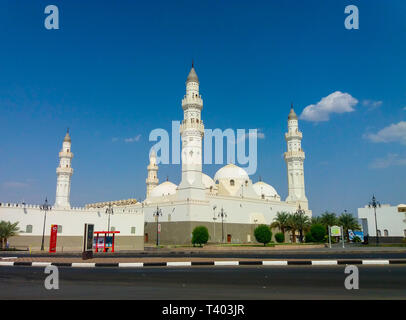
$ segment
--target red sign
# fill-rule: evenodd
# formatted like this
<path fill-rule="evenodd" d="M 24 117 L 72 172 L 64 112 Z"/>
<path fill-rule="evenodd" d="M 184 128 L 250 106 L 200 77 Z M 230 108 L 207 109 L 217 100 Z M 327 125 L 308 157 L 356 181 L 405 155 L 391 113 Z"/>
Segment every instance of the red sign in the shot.
<path fill-rule="evenodd" d="M 158 233 L 161 233 L 161 224 L 158 224 Z"/>
<path fill-rule="evenodd" d="M 50 239 L 49 252 L 56 252 L 57 235 L 58 225 L 51 225 L 51 234 Z"/>

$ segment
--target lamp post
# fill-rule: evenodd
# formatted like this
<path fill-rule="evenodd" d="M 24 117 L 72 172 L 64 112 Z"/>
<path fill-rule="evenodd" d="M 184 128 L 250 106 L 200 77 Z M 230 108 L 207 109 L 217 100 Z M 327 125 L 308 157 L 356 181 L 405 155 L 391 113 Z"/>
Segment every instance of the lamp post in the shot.
<path fill-rule="evenodd" d="M 296 214 L 298 214 L 301 218 L 304 214 L 305 216 L 305 210 L 301 209 L 300 203 L 298 209 L 296 212 Z M 303 227 L 301 224 L 299 231 L 299 238 L 301 244 L 303 241 Z"/>
<path fill-rule="evenodd" d="M 216 241 L 215 238 L 216 240 L 215 235 L 215 222 L 217 219 L 215 214 L 215 210 L 217 207 L 215 204 L 213 207 L 213 238 L 214 242 Z"/>
<path fill-rule="evenodd" d="M 371 208 L 371 207 L 374 208 L 375 221 L 376 233 L 376 244 L 378 247 L 379 243 L 379 239 L 378 230 L 377 222 L 376 209 L 377 207 L 381 207 L 381 204 L 376 199 L 374 195 L 373 194 L 372 200 L 369 204 L 368 207 Z"/>
<path fill-rule="evenodd" d="M 48 204 L 47 197 L 43 205 L 40 206 L 40 210 L 44 211 L 44 217 L 43 230 L 41 246 L 41 251 L 44 251 L 44 243 L 45 231 L 46 217 L 47 211 L 51 210 L 52 208 L 52 206 Z"/>
<path fill-rule="evenodd" d="M 110 215 L 113 214 L 113 209 L 111 203 L 109 203 L 108 208 L 106 210 L 106 214 L 108 214 L 108 234 L 110 231 Z"/>
<path fill-rule="evenodd" d="M 154 217 L 156 217 L 156 235 L 157 239 L 156 240 L 156 245 L 159 246 L 159 232 L 158 228 L 159 222 L 159 216 L 162 216 L 162 210 L 157 206 L 156 210 L 153 214 Z"/>
<path fill-rule="evenodd" d="M 219 212 L 218 217 L 221 217 L 222 223 L 222 241 L 224 244 L 224 219 L 227 218 L 227 215 L 224 210 L 222 206 L 220 213 Z"/>

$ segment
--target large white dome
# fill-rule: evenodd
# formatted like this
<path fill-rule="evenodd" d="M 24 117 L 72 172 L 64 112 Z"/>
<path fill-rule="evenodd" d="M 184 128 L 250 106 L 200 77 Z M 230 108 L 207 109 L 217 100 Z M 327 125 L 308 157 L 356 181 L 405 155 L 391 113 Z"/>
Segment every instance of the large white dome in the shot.
<path fill-rule="evenodd" d="M 210 188 L 211 187 L 215 187 L 215 184 L 213 179 L 209 176 L 203 173 L 202 174 L 202 182 L 206 189 Z"/>
<path fill-rule="evenodd" d="M 150 197 L 159 197 L 176 194 L 177 188 L 177 187 L 174 183 L 167 181 L 166 181 L 152 189 L 152 190 L 150 194 Z"/>
<path fill-rule="evenodd" d="M 254 184 L 253 185 L 254 191 L 261 197 L 269 198 L 270 197 L 279 197 L 279 196 L 274 188 L 270 185 L 261 181 L 258 182 Z"/>
<path fill-rule="evenodd" d="M 249 177 L 247 173 L 244 169 L 237 166 L 233 164 L 228 164 L 217 171 L 214 177 L 214 181 L 226 179 L 228 180 L 232 179 L 245 180 L 249 180 Z"/>

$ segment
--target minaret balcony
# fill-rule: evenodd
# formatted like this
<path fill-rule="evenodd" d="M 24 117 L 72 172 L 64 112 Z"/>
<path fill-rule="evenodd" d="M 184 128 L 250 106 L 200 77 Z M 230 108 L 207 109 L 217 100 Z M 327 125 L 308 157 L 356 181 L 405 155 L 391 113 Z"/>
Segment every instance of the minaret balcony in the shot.
<path fill-rule="evenodd" d="M 67 174 L 72 175 L 73 173 L 73 168 L 69 167 L 59 167 L 56 169 L 56 173 L 59 174 Z"/>
<path fill-rule="evenodd" d="M 285 133 L 285 139 L 287 140 L 296 139 L 294 138 L 298 139 L 302 139 L 303 137 L 303 136 L 302 132 L 298 131 L 294 132 L 291 132 Z"/>
<path fill-rule="evenodd" d="M 180 126 L 180 133 L 182 134 L 185 130 L 190 129 L 195 129 L 202 133 L 204 133 L 204 126 L 202 121 L 199 121 L 199 123 L 189 121 L 185 120 L 184 121 Z"/>
<path fill-rule="evenodd" d="M 303 160 L 305 159 L 305 155 L 304 151 L 287 151 L 289 152 L 285 152 L 284 155 L 285 160 Z"/>
<path fill-rule="evenodd" d="M 72 152 L 68 152 L 62 151 L 60 152 L 59 153 L 59 158 L 73 158 L 73 154 Z"/>
<path fill-rule="evenodd" d="M 203 107 L 203 100 L 199 97 L 191 97 L 185 96 L 185 97 L 182 101 L 182 106 L 183 110 L 193 107 L 199 109 L 200 111 Z"/>

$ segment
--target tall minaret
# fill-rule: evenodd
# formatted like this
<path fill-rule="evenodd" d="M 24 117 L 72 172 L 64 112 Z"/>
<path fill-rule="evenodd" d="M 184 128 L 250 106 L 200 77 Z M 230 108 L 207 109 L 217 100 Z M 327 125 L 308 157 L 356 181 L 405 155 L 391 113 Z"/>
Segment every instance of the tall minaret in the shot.
<path fill-rule="evenodd" d="M 150 162 L 147 168 L 148 174 L 146 181 L 147 189 L 146 193 L 146 197 L 148 198 L 153 188 L 157 186 L 159 181 L 157 177 L 158 168 L 156 154 L 154 150 L 153 148 L 150 154 Z"/>
<path fill-rule="evenodd" d="M 55 207 L 59 208 L 70 209 L 70 195 L 71 177 L 73 173 L 73 170 L 71 166 L 71 161 L 73 157 L 73 153 L 71 151 L 71 140 L 68 129 L 65 137 L 63 142 L 62 149 L 59 153 L 60 160 L 59 165 L 56 170 L 57 176 L 57 181 L 56 196 Z"/>
<path fill-rule="evenodd" d="M 288 197 L 286 198 L 286 202 L 295 203 L 301 206 L 301 208 L 307 210 L 308 208 L 308 201 L 305 194 L 304 173 L 304 164 L 305 154 L 301 147 L 302 134 L 299 130 L 298 125 L 298 118 L 292 106 L 288 118 L 288 132 L 284 135 L 287 143 L 287 152 L 285 152 L 284 156 L 287 167 L 288 181 Z"/>
<path fill-rule="evenodd" d="M 186 81 L 186 94 L 182 101 L 182 107 L 184 111 L 184 119 L 181 124 L 180 129 L 182 144 L 182 179 L 178 189 L 178 195 L 179 199 L 205 199 L 205 188 L 202 182 L 202 140 L 204 133 L 204 126 L 201 117 L 201 111 L 203 107 L 203 101 L 199 92 L 199 81 L 192 62 L 192 67 Z"/>

